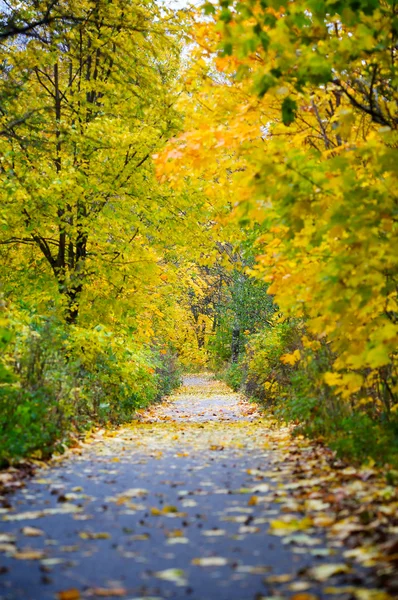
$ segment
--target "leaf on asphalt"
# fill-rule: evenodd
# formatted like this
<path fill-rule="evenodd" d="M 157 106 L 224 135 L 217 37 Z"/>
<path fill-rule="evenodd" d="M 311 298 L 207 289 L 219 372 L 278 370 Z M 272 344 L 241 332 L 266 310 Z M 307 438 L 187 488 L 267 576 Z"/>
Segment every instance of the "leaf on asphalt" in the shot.
<path fill-rule="evenodd" d="M 322 539 L 312 537 L 306 534 L 302 534 L 294 534 L 286 536 L 282 539 L 283 544 L 294 544 L 308 546 L 314 546 L 321 543 Z"/>
<path fill-rule="evenodd" d="M 245 523 L 247 520 L 247 516 L 241 515 L 237 515 L 239 516 L 232 516 L 224 517 L 220 520 L 230 522 Z"/>
<path fill-rule="evenodd" d="M 146 489 L 140 488 L 131 488 L 129 489 L 124 491 L 120 494 L 117 496 L 121 497 L 132 498 L 144 497 L 148 495 L 148 491 Z"/>
<path fill-rule="evenodd" d="M 303 519 L 299 519 L 293 518 L 285 521 L 283 520 L 271 520 L 269 533 L 275 535 L 282 536 L 291 532 L 305 530 L 310 528 L 313 524 L 312 520 L 308 517 L 304 517 Z"/>
<path fill-rule="evenodd" d="M 272 575 L 266 578 L 267 583 L 285 583 L 289 582 L 293 579 L 293 575 L 291 574 L 281 574 L 279 575 Z"/>
<path fill-rule="evenodd" d="M 110 534 L 106 532 L 80 532 L 78 536 L 82 539 L 107 539 L 112 538 Z"/>
<path fill-rule="evenodd" d="M 260 528 L 255 526 L 251 526 L 243 525 L 241 526 L 240 526 L 238 531 L 240 535 L 241 534 L 251 534 L 258 533 L 260 530 Z"/>
<path fill-rule="evenodd" d="M 79 590 L 78 590 L 74 588 L 73 589 L 65 590 L 57 593 L 57 600 L 80 600 L 81 596 Z"/>
<path fill-rule="evenodd" d="M 30 537 L 39 537 L 43 535 L 44 535 L 44 531 L 40 529 L 28 526 L 26 526 L 21 529 L 23 535 Z"/>
<path fill-rule="evenodd" d="M 0 552 L 15 554 L 16 548 L 14 544 L 10 543 L 0 543 Z"/>
<path fill-rule="evenodd" d="M 40 511 L 28 511 L 21 513 L 10 514 L 6 514 L 3 518 L 4 521 L 11 521 L 30 520 L 40 518 L 47 516 L 62 514 L 74 513 L 78 512 L 82 509 L 74 504 L 64 503 L 61 508 L 56 508 L 44 509 Z"/>
<path fill-rule="evenodd" d="M 255 485 L 251 488 L 251 492 L 258 493 L 266 493 L 270 490 L 270 486 L 268 484 L 262 483 L 261 484 Z"/>
<path fill-rule="evenodd" d="M 69 590 L 65 590 L 62 592 L 58 592 L 57 596 L 57 600 L 80 600 L 81 596 L 79 590 L 73 588 Z"/>
<path fill-rule="evenodd" d="M 239 565 L 235 570 L 239 573 L 245 573 L 259 575 L 268 573 L 271 569 L 271 567 L 267 566 L 261 566 Z"/>
<path fill-rule="evenodd" d="M 15 535 L 11 534 L 0 534 L 0 543 L 12 543 L 15 541 L 16 537 Z"/>
<path fill-rule="evenodd" d="M 251 496 L 248 502 L 248 506 L 256 506 L 258 503 L 258 496 L 254 495 L 252 496 Z"/>
<path fill-rule="evenodd" d="M 320 582 L 327 581 L 331 577 L 338 574 L 345 573 L 349 573 L 351 570 L 349 566 L 343 563 L 337 563 L 335 564 L 326 564 L 317 566 L 310 569 L 309 572 L 310 576 Z"/>
<path fill-rule="evenodd" d="M 87 595 L 91 595 L 95 597 L 105 597 L 103 598 L 112 597 L 121 597 L 125 596 L 127 592 L 125 588 L 117 587 L 112 588 L 92 588 L 87 591 Z"/>
<path fill-rule="evenodd" d="M 43 559 L 40 561 L 41 565 L 45 566 L 46 567 L 51 567 L 56 565 L 61 564 L 65 562 L 65 559 L 59 558 L 54 558 L 47 558 Z"/>
<path fill-rule="evenodd" d="M 288 585 L 288 589 L 291 591 L 300 592 L 307 590 L 312 587 L 313 584 L 309 582 L 303 581 L 295 581 Z"/>
<path fill-rule="evenodd" d="M 202 535 L 209 537 L 215 537 L 222 536 L 226 535 L 226 531 L 223 529 L 215 529 L 211 530 L 204 530 L 202 531 Z"/>
<path fill-rule="evenodd" d="M 180 587 L 187 585 L 187 580 L 185 574 L 185 572 L 181 569 L 174 568 L 170 568 L 162 571 L 158 571 L 154 573 L 154 576 L 160 579 L 171 582 Z"/>
<path fill-rule="evenodd" d="M 46 554 L 42 551 L 38 550 L 25 549 L 27 550 L 22 550 L 14 553 L 13 558 L 20 560 L 39 560 L 44 558 Z"/>
<path fill-rule="evenodd" d="M 181 504 L 185 508 L 193 507 L 197 506 L 197 502 L 195 500 L 189 499 L 184 499 Z"/>
<path fill-rule="evenodd" d="M 169 537 L 166 542 L 168 545 L 187 544 L 189 543 L 189 539 L 185 537 Z"/>
<path fill-rule="evenodd" d="M 192 559 L 191 563 L 194 565 L 199 566 L 205 567 L 220 566 L 224 566 L 229 562 L 224 557 L 220 557 L 214 556 L 215 557 L 210 557 L 196 558 Z"/>
<path fill-rule="evenodd" d="M 318 499 L 307 499 L 305 503 L 305 506 L 307 510 L 312 511 L 322 511 L 326 510 L 330 508 L 330 504 Z"/>

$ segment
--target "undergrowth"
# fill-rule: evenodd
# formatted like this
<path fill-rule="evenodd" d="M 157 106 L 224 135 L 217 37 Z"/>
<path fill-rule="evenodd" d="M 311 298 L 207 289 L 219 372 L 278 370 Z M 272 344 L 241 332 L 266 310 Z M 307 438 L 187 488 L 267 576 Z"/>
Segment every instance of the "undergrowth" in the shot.
<path fill-rule="evenodd" d="M 336 451 L 337 456 L 358 463 L 372 462 L 377 464 L 398 467 L 398 404 L 386 399 L 382 373 L 372 389 L 358 387 L 356 393 L 346 398 L 337 392 L 334 386 L 327 383 L 327 375 L 335 358 L 327 343 L 309 336 L 302 321 L 286 320 L 266 327 L 251 337 L 237 362 L 228 364 L 218 375 L 235 390 L 240 390 L 272 412 L 280 421 L 295 425 L 297 432 L 323 441 Z"/>
<path fill-rule="evenodd" d="M 0 346 L 2 358 L 0 362 L 0 465 L 4 466 L 27 456 L 48 457 L 55 451 L 62 451 L 69 442 L 71 433 L 77 434 L 97 425 L 117 425 L 131 419 L 134 411 L 160 399 L 180 384 L 180 372 L 173 349 L 165 344 L 160 343 L 147 347 L 138 346 L 130 336 L 118 335 L 100 326 L 90 329 L 71 327 L 47 318 L 30 318 L 23 322 L 4 317 L 0 323 Z"/>

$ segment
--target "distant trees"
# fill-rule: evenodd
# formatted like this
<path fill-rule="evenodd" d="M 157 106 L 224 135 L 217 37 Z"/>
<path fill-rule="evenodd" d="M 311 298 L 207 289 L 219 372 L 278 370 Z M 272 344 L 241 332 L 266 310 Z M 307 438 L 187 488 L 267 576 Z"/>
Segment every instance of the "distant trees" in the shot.
<path fill-rule="evenodd" d="M 245 272 L 263 282 L 278 306 L 279 316 L 249 343 L 251 375 L 255 381 L 258 369 L 262 394 L 289 407 L 285 415 L 311 423 L 318 414 L 320 431 L 329 418 L 330 431 L 343 430 L 342 419 L 352 419 L 360 423 L 379 423 L 382 429 L 387 422 L 386 446 L 395 434 L 398 404 L 397 342 L 398 338 L 397 183 L 397 15 L 395 3 L 374 1 L 336 3 L 332 1 L 305 0 L 280 2 L 249 0 L 242 2 L 205 3 L 206 19 L 197 18 L 193 32 L 192 61 L 185 76 L 186 104 L 185 132 L 170 143 L 157 169 L 173 186 L 181 179 L 194 181 L 210 201 L 221 196 L 230 207 L 230 216 L 222 216 L 222 223 L 236 229 L 239 241 L 250 248 L 256 262 Z"/>

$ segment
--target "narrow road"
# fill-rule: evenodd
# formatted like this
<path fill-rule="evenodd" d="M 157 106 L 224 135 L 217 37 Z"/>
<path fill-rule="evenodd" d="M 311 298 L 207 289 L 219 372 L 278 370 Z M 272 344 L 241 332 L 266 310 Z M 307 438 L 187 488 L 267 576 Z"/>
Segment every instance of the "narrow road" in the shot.
<path fill-rule="evenodd" d="M 291 598 L 295 600 L 336 599 L 381 600 L 394 597 L 378 591 L 374 571 L 358 562 L 351 534 L 359 520 L 349 514 L 362 509 L 368 484 L 364 472 L 339 465 L 339 478 L 335 479 L 332 454 L 303 440 L 292 440 L 287 429 L 273 428 L 259 416 L 254 407 L 209 376 L 190 376 L 173 398 L 142 413 L 132 424 L 112 432 L 100 432 L 78 450 L 40 470 L 24 489 L 10 496 L 0 512 L 0 600 L 70 600 L 120 597 L 126 599 L 254 600 Z M 343 481 L 350 487 L 355 481 L 355 490 L 345 495 Z"/>

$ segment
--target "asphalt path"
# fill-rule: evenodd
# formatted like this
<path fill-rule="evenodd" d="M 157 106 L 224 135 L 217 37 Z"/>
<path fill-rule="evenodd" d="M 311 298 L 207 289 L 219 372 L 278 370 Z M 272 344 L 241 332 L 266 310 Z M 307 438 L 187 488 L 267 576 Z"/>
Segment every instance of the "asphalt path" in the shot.
<path fill-rule="evenodd" d="M 130 425 L 113 432 L 99 432 L 78 450 L 38 471 L 23 489 L 9 497 L 9 505 L 0 510 L 0 600 L 41 600 L 119 597 L 125 599 L 255 600 L 291 598 L 298 600 L 366 598 L 354 591 L 375 588 L 372 571 L 350 561 L 343 555 L 347 549 L 341 540 L 328 537 L 326 527 L 315 527 L 293 501 L 291 471 L 285 466 L 283 445 L 288 433 L 281 430 L 268 441 L 266 426 L 258 422 L 258 415 L 254 407 L 208 376 L 186 377 L 182 390 L 171 400 L 144 413 Z M 316 450 L 308 447 L 307 459 L 316 462 Z M 327 487 L 327 471 L 322 484 Z"/>

